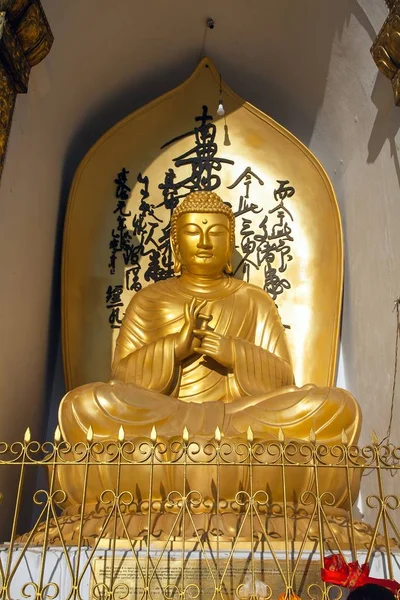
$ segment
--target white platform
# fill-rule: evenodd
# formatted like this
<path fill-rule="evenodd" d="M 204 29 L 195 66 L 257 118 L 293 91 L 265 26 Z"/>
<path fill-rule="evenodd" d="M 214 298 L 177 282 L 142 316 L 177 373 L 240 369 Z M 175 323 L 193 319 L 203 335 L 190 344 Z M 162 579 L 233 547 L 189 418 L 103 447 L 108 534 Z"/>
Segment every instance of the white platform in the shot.
<path fill-rule="evenodd" d="M 33 600 L 40 587 L 48 586 L 44 599 L 54 596 L 54 600 L 63 600 L 69 598 L 96 599 L 101 600 L 106 599 L 104 583 L 109 583 L 112 551 L 105 548 L 93 551 L 88 547 L 81 549 L 79 572 L 82 576 L 79 585 L 79 595 L 71 594 L 78 557 L 77 548 L 68 548 L 68 560 L 60 547 L 49 548 L 44 558 L 40 547 L 27 550 L 12 578 L 9 589 L 9 598 L 16 599 L 27 597 Z M 116 575 L 113 600 L 138 600 L 145 597 L 144 586 L 147 558 L 146 548 L 133 553 L 129 550 L 120 548 L 115 551 L 114 571 Z M 178 599 L 177 589 L 173 595 L 171 586 L 166 590 L 167 585 L 175 585 L 182 590 L 181 571 L 183 556 L 182 549 L 169 549 L 163 553 L 161 548 L 150 551 L 148 562 L 150 575 L 157 564 L 157 576 L 152 577 L 150 585 L 152 599 L 163 598 L 162 588 L 172 597 Z M 216 551 L 207 551 L 204 555 L 196 549 L 185 553 L 185 586 L 195 582 L 200 588 L 199 598 L 211 598 L 215 589 L 215 581 L 217 570 Z M 237 585 L 243 582 L 242 597 L 246 598 L 246 592 L 251 593 L 251 572 L 249 551 L 241 549 L 235 551 L 224 579 L 224 598 L 234 598 Z M 285 588 L 270 551 L 254 553 L 257 594 L 264 597 L 267 589 L 263 581 L 272 588 L 274 600 Z M 296 587 L 303 600 L 307 598 L 307 586 L 311 583 L 321 583 L 319 576 L 319 552 L 305 551 L 297 573 Z M 377 553 L 372 561 L 371 577 L 388 578 L 387 563 L 383 555 Z M 219 551 L 219 572 L 221 576 L 227 564 L 230 554 L 229 550 L 224 548 Z M 395 580 L 400 581 L 400 554 L 394 554 L 392 560 Z M 286 552 L 278 551 L 276 556 L 282 569 L 286 572 Z M 8 552 L 7 545 L 0 547 L 0 558 L 5 571 Z M 21 556 L 21 549 L 14 549 L 11 570 Z M 358 555 L 360 565 L 365 559 L 365 552 Z M 40 575 L 44 559 L 43 581 L 40 586 Z M 292 555 L 289 562 L 293 565 L 297 555 Z M 351 562 L 351 556 L 346 552 L 346 559 Z M 193 596 L 196 588 L 192 588 Z M 186 600 L 191 596 L 187 593 Z"/>

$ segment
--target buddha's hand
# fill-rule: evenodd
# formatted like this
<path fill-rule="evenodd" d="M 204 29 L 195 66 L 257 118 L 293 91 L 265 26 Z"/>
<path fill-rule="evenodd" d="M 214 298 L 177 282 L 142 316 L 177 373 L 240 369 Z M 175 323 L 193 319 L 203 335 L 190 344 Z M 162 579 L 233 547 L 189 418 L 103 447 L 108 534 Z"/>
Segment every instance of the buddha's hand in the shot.
<path fill-rule="evenodd" d="M 200 340 L 194 336 L 194 330 L 196 326 L 196 322 L 199 314 L 206 303 L 206 300 L 199 302 L 194 297 L 190 303 L 185 304 L 184 311 L 184 318 L 185 320 L 182 328 L 178 334 L 176 334 L 175 343 L 175 357 L 180 362 L 184 360 L 193 354 L 194 354 L 196 348 L 200 346 Z"/>
<path fill-rule="evenodd" d="M 193 350 L 197 353 L 208 356 L 212 358 L 222 365 L 229 368 L 233 368 L 234 364 L 234 354 L 233 339 L 229 337 L 223 336 L 211 330 L 195 329 L 194 334 L 201 342 L 200 346 Z"/>

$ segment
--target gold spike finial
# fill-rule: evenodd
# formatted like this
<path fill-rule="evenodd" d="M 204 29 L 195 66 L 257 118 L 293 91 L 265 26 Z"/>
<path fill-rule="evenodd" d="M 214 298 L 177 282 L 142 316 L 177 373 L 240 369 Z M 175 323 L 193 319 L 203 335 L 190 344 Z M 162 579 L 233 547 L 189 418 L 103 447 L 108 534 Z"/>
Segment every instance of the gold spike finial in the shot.
<path fill-rule="evenodd" d="M 61 440 L 61 433 L 59 425 L 57 425 L 56 430 L 55 428 L 54 439 L 55 443 L 59 443 Z"/>
<path fill-rule="evenodd" d="M 285 442 L 285 438 L 284 433 L 282 428 L 279 428 L 278 435 L 278 440 L 280 443 L 284 443 Z"/>
<path fill-rule="evenodd" d="M 150 434 L 150 438 L 153 443 L 155 443 L 157 440 L 157 431 L 155 426 L 153 426 Z"/>
<path fill-rule="evenodd" d="M 123 443 L 125 439 L 125 432 L 123 426 L 121 425 L 118 432 L 118 442 Z"/>
<path fill-rule="evenodd" d="M 316 441 L 316 435 L 312 427 L 310 430 L 309 439 L 309 440 L 311 443 L 315 443 Z"/>
<path fill-rule="evenodd" d="M 188 442 L 189 438 L 189 432 L 186 426 L 185 425 L 183 432 L 183 440 L 186 444 Z"/>
<path fill-rule="evenodd" d="M 379 445 L 379 439 L 374 429 L 372 432 L 372 444 L 375 445 Z"/>
<path fill-rule="evenodd" d="M 89 426 L 89 429 L 88 429 L 86 438 L 88 443 L 92 443 L 93 441 L 93 431 L 92 426 Z"/>
<path fill-rule="evenodd" d="M 214 436 L 216 442 L 221 442 L 222 437 L 221 432 L 218 426 L 217 425 Z"/>
<path fill-rule="evenodd" d="M 252 429 L 250 425 L 247 430 L 247 440 L 249 443 L 253 443 L 254 439 L 254 434 Z"/>
<path fill-rule="evenodd" d="M 347 445 L 348 443 L 348 437 L 344 429 L 343 428 L 341 436 L 341 440 L 343 445 Z"/>
<path fill-rule="evenodd" d="M 31 432 L 29 426 L 24 433 L 24 437 L 23 439 L 25 444 L 28 444 L 31 440 Z"/>

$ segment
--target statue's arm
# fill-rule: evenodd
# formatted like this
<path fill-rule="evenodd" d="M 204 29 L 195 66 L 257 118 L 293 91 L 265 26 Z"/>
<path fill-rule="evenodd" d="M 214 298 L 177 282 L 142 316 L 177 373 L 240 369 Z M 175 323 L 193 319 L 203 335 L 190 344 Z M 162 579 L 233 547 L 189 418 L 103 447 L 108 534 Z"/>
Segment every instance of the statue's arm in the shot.
<path fill-rule="evenodd" d="M 120 340 L 117 346 L 113 366 L 113 378 L 127 383 L 131 383 L 147 389 L 159 392 L 168 395 L 172 395 L 180 379 L 180 365 L 176 359 L 175 354 L 175 335 L 171 334 L 152 342 L 147 343 L 129 352 L 123 344 L 124 338 L 124 333 L 121 328 Z"/>
<path fill-rule="evenodd" d="M 177 323 L 178 332 L 161 335 L 167 331 L 161 324 L 158 328 L 154 326 L 154 308 L 148 305 L 146 295 L 138 298 L 134 298 L 129 306 L 122 325 L 116 346 L 113 364 L 113 378 L 171 396 L 178 389 L 182 370 L 182 363 L 193 354 L 194 350 L 200 343 L 193 335 L 193 328 L 199 314 L 206 302 L 196 302 L 195 298 L 184 306 L 183 325 L 181 318 Z M 171 331 L 170 323 L 168 323 L 169 331 Z"/>
<path fill-rule="evenodd" d="M 290 363 L 276 354 L 253 343 L 237 338 L 232 340 L 233 348 L 233 377 L 230 382 L 235 388 L 235 395 L 246 396 L 256 396 L 264 393 L 268 393 L 283 387 L 294 383 L 292 367 Z"/>
<path fill-rule="evenodd" d="M 144 290 L 133 297 L 126 311 L 116 344 L 112 367 L 112 377 L 127 384 L 132 384 L 168 395 L 173 395 L 179 383 L 181 372 L 181 367 L 175 356 L 175 334 L 169 329 L 165 327 L 164 319 L 159 316 L 154 300 L 154 291 Z"/>
<path fill-rule="evenodd" d="M 256 311 L 257 331 L 254 341 L 248 341 L 237 338 L 233 340 L 233 365 L 234 379 L 240 395 L 255 395 L 273 391 L 294 383 L 293 371 L 286 339 L 286 334 L 279 314 L 275 304 L 266 293 L 260 291 L 252 304 L 251 310 Z"/>

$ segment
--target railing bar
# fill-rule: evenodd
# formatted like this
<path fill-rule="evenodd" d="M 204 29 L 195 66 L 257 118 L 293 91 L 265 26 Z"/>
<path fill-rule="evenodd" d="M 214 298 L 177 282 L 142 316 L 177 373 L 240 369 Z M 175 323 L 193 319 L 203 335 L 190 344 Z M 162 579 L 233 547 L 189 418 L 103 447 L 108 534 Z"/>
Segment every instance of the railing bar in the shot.
<path fill-rule="evenodd" d="M 37 594 L 42 595 L 43 589 L 43 582 L 47 551 L 49 533 L 51 509 L 53 501 L 55 480 L 57 467 L 57 460 L 60 440 L 59 437 L 59 430 L 57 426 L 54 439 L 54 449 L 55 463 L 51 475 L 48 495 L 45 525 L 44 542 L 43 540 L 41 559 L 38 583 L 37 584 Z"/>
<path fill-rule="evenodd" d="M 175 519 L 171 527 L 170 532 L 167 538 L 156 563 L 155 566 L 152 571 L 152 572 L 148 583 L 149 587 L 153 579 L 157 569 L 162 559 L 166 549 L 168 545 L 171 541 L 171 534 L 173 531 L 181 515 L 182 511 L 182 507 L 181 507 L 175 518 Z"/>
<path fill-rule="evenodd" d="M 209 570 L 211 576 L 215 586 L 216 583 L 216 579 L 213 574 L 210 562 L 208 559 L 205 549 L 200 536 L 199 535 L 198 530 L 193 519 L 193 517 L 191 513 L 189 513 L 189 518 L 194 528 L 197 539 L 201 549 L 201 553 L 203 554 L 206 564 Z"/>
<path fill-rule="evenodd" d="M 291 588 L 293 589 L 294 580 L 304 549 L 305 545 L 307 542 L 308 535 L 315 517 L 316 513 L 316 503 L 312 514 L 303 537 L 303 540 L 299 549 L 296 561 L 292 571 L 291 578 Z"/>
<path fill-rule="evenodd" d="M 146 547 L 146 555 L 145 578 L 145 593 L 144 597 L 148 598 L 150 594 L 150 583 L 152 578 L 149 579 L 150 555 L 151 529 L 151 515 L 153 500 L 154 471 L 155 452 L 157 444 L 157 437 L 155 434 L 154 439 L 151 439 L 150 471 L 149 476 L 149 488 L 148 511 L 147 524 Z"/>
<path fill-rule="evenodd" d="M 111 509 L 104 522 L 101 528 L 100 534 L 95 543 L 92 547 L 87 560 L 81 573 L 77 584 L 79 590 L 83 578 L 89 566 L 91 566 L 91 562 L 95 553 L 98 549 L 100 542 L 102 536 L 101 535 L 106 529 L 111 519 L 115 509 L 115 503 Z M 103 490 L 106 492 L 112 490 Z"/>
<path fill-rule="evenodd" d="M 281 566 L 278 558 L 272 545 L 270 541 L 270 536 L 268 535 L 264 526 L 257 508 L 255 508 L 255 513 L 257 517 L 258 521 L 263 533 L 270 552 L 273 558 L 279 572 L 284 583 L 287 588 L 288 582 L 286 578 L 283 570 Z"/>
<path fill-rule="evenodd" d="M 17 523 L 18 521 L 21 503 L 22 493 L 25 474 L 25 462 L 28 445 L 24 440 L 23 449 L 23 459 L 21 463 L 20 475 L 19 476 L 17 493 L 13 518 L 11 534 L 10 545 L 8 551 L 5 571 L 3 575 L 1 599 L 5 596 L 3 594 L 8 588 L 8 580 L 10 572 L 13 552 L 15 543 Z"/>
<path fill-rule="evenodd" d="M 82 494 L 81 512 L 80 517 L 78 539 L 78 544 L 76 554 L 76 562 L 74 574 L 73 579 L 73 596 L 74 600 L 78 597 L 80 598 L 79 587 L 78 589 L 79 572 L 81 557 L 82 541 L 82 537 L 84 518 L 84 512 L 86 501 L 87 490 L 89 470 L 89 458 L 91 451 L 92 445 L 92 441 L 87 441 L 85 445 L 85 452 L 86 460 L 84 464 L 85 468 L 84 475 L 84 482 Z"/>
<path fill-rule="evenodd" d="M 114 502 L 115 508 L 114 513 L 113 528 L 113 532 L 111 548 L 111 563 L 110 586 L 110 593 L 114 594 L 114 573 L 115 561 L 116 541 L 116 537 L 118 518 L 118 510 L 121 501 L 120 492 L 121 468 L 121 459 L 122 447 L 124 440 L 122 439 L 118 439 L 117 452 L 117 474 L 115 490 L 114 497 Z"/>
<path fill-rule="evenodd" d="M 216 514 L 217 536 L 217 551 L 216 564 L 217 572 L 218 588 L 221 589 L 221 585 L 219 581 L 220 575 L 220 517 L 219 513 L 220 509 L 220 487 L 221 483 L 220 478 L 220 470 L 221 466 L 220 459 L 220 440 L 216 440 L 217 473 L 217 478 L 216 501 Z"/>
<path fill-rule="evenodd" d="M 317 444 L 314 442 L 310 442 L 313 449 L 312 458 L 315 484 L 316 496 L 317 515 L 318 523 L 318 537 L 320 556 L 320 562 L 321 570 L 324 566 L 324 542 L 323 521 L 321 513 L 321 496 L 319 487 L 318 468 L 319 467 L 318 462 L 316 459 L 317 454 Z M 322 590 L 324 599 L 329 597 L 328 595 L 326 583 L 323 581 Z"/>
<path fill-rule="evenodd" d="M 27 539 L 22 548 L 20 554 L 15 563 L 11 569 L 7 582 L 7 591 L 9 588 L 9 586 L 14 576 L 26 553 L 26 551 L 30 544 L 31 539 L 33 538 L 40 523 L 42 517 L 47 509 L 47 502 L 46 504 L 40 513 L 34 526 L 29 534 Z"/>
<path fill-rule="evenodd" d="M 280 449 L 281 454 L 282 452 L 282 461 L 281 476 L 282 480 L 283 502 L 284 523 L 285 549 L 286 575 L 286 581 L 292 582 L 290 571 L 289 554 L 288 524 L 287 503 L 286 475 L 285 462 L 285 452 L 284 443 L 283 441 L 279 443 Z"/>
<path fill-rule="evenodd" d="M 387 500 L 384 495 L 382 476 L 380 465 L 379 445 L 375 444 L 374 445 L 376 460 L 376 469 L 378 481 L 379 496 L 381 500 L 382 504 L 382 518 L 384 533 L 385 543 L 388 563 L 389 575 L 390 579 L 393 580 L 393 569 L 389 536 L 387 522 L 387 506 L 386 504 Z"/>
<path fill-rule="evenodd" d="M 143 580 L 143 583 L 145 583 L 145 575 L 138 559 L 138 557 L 129 535 L 129 533 L 126 527 L 126 525 L 119 507 L 117 507 L 117 509 L 120 515 L 120 518 L 122 523 L 123 529 L 126 535 L 126 538 L 129 542 L 132 553 L 135 559 L 135 562 L 139 570 Z"/>

